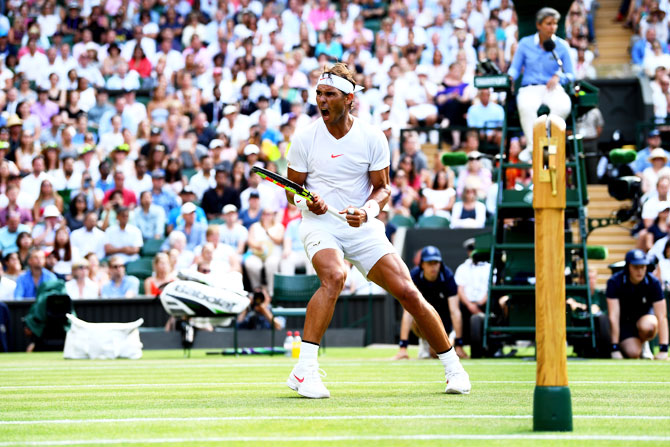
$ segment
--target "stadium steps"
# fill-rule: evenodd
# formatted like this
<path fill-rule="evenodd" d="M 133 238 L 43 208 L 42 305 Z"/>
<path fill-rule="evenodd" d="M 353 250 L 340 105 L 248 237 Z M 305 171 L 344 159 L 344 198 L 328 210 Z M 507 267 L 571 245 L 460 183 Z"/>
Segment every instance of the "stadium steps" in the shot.
<path fill-rule="evenodd" d="M 619 77 L 626 76 L 630 71 L 630 58 L 629 49 L 632 30 L 623 27 L 622 23 L 613 21 L 617 15 L 620 4 L 620 0 L 600 0 L 598 9 L 595 13 L 595 30 L 599 55 L 594 61 L 594 66 L 596 69 L 599 77 Z"/>
<path fill-rule="evenodd" d="M 608 265 L 623 259 L 627 251 L 635 247 L 635 240 L 630 234 L 632 223 L 628 222 L 621 225 L 613 225 L 594 230 L 589 236 L 587 240 L 588 245 L 601 245 L 608 248 L 608 258 L 604 260 L 589 260 L 589 267 L 596 267 L 598 274 L 598 288 L 604 288 L 607 280 L 611 274 Z M 618 209 L 630 206 L 631 201 L 617 201 L 608 194 L 606 185 L 588 185 L 588 195 L 589 199 L 588 210 L 588 217 L 611 217 Z"/>
<path fill-rule="evenodd" d="M 421 147 L 422 152 L 426 155 L 428 165 L 430 170 L 434 170 L 436 166 L 439 167 L 441 162 L 440 157 L 441 152 L 438 148 L 437 144 L 428 143 L 424 143 Z"/>

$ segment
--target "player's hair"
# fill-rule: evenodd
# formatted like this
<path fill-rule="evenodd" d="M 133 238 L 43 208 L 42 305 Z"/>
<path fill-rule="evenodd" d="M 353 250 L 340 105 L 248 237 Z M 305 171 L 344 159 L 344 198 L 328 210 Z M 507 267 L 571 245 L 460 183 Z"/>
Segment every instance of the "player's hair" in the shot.
<path fill-rule="evenodd" d="M 344 62 L 338 62 L 333 65 L 329 67 L 324 67 L 323 74 L 330 73 L 339 77 L 343 78 L 352 83 L 353 86 L 356 86 L 354 75 L 354 71 L 353 73 Z M 353 100 L 349 108 L 353 110 Z"/>

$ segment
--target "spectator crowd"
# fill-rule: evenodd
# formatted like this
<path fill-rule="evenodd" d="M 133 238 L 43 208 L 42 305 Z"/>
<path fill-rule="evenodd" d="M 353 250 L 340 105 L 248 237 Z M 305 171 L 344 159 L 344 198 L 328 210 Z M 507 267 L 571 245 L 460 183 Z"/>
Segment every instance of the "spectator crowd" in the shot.
<path fill-rule="evenodd" d="M 445 216 L 452 228 L 483 227 L 494 194 L 492 166 L 479 145 L 499 142 L 499 132 L 456 129 L 470 127 L 497 127 L 502 122 L 504 94 L 473 88 L 478 61 L 489 59 L 505 72 L 513 58 L 518 40 L 517 16 L 510 0 L 301 1 L 205 0 L 200 2 L 141 0 L 80 0 L 63 4 L 50 0 L 31 2 L 5 2 L 0 21 L 0 241 L 4 281 L 14 280 L 16 299 L 32 298 L 39 283 L 54 277 L 65 280 L 73 298 L 135 296 L 141 292 L 154 294 L 181 269 L 243 272 L 249 287 L 272 289 L 273 273 L 310 269 L 296 229 L 301 213 L 286 201 L 283 190 L 261 180 L 250 168 L 258 164 L 284 175 L 293 132 L 319 117 L 314 90 L 322 67 L 339 59 L 356 71 L 356 82 L 366 89 L 355 97 L 354 115 L 383 129 L 391 151 L 392 200 L 382 219 L 394 216 Z M 588 1 L 574 1 L 566 18 L 566 32 L 578 78 L 593 76 L 587 45 L 595 39 Z M 416 124 L 451 130 L 452 148 L 468 153 L 465 167 L 447 168 L 421 151 L 423 144 L 433 142 L 435 133 L 399 132 Z M 159 240 L 161 256 L 154 258 L 152 275 L 141 282 L 124 271 L 138 261 L 148 240 Z M 521 172 L 507 174 L 506 183 L 527 185 L 530 179 Z M 509 144 L 512 159 L 522 150 L 523 139 L 513 138 Z"/>

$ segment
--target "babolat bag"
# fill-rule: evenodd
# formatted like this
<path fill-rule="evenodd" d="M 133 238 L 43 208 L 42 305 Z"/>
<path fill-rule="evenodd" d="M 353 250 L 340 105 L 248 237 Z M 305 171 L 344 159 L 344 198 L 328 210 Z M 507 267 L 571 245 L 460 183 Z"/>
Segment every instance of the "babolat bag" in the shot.
<path fill-rule="evenodd" d="M 236 316 L 250 305 L 249 295 L 245 290 L 217 287 L 193 280 L 176 280 L 166 285 L 160 296 L 161 303 L 168 314 L 174 316 L 197 317 L 223 317 Z"/>

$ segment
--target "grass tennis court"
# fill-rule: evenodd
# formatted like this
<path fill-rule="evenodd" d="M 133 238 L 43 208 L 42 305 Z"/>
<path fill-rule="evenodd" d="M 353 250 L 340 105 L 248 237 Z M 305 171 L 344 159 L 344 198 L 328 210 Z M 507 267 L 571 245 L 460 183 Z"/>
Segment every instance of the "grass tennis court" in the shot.
<path fill-rule="evenodd" d="M 294 361 L 284 357 L 251 356 L 239 357 L 206 356 L 204 351 L 194 351 L 190 359 L 183 359 L 181 351 L 145 351 L 142 361 L 64 361 L 60 353 L 3 355 L 0 370 L 0 447 L 27 445 L 179 445 L 198 446 L 221 445 L 267 446 L 280 445 L 328 446 L 473 445 L 479 446 L 574 445 L 670 445 L 670 363 L 646 361 L 572 360 L 568 362 L 574 419 L 573 433 L 532 433 L 532 399 L 535 377 L 535 362 L 527 359 L 464 360 L 474 388 L 469 396 L 444 395 L 443 370 L 438 360 L 390 362 L 396 348 L 329 349 L 319 361 L 328 374 L 324 381 L 333 396 L 327 400 L 302 399 L 284 385 Z"/>

